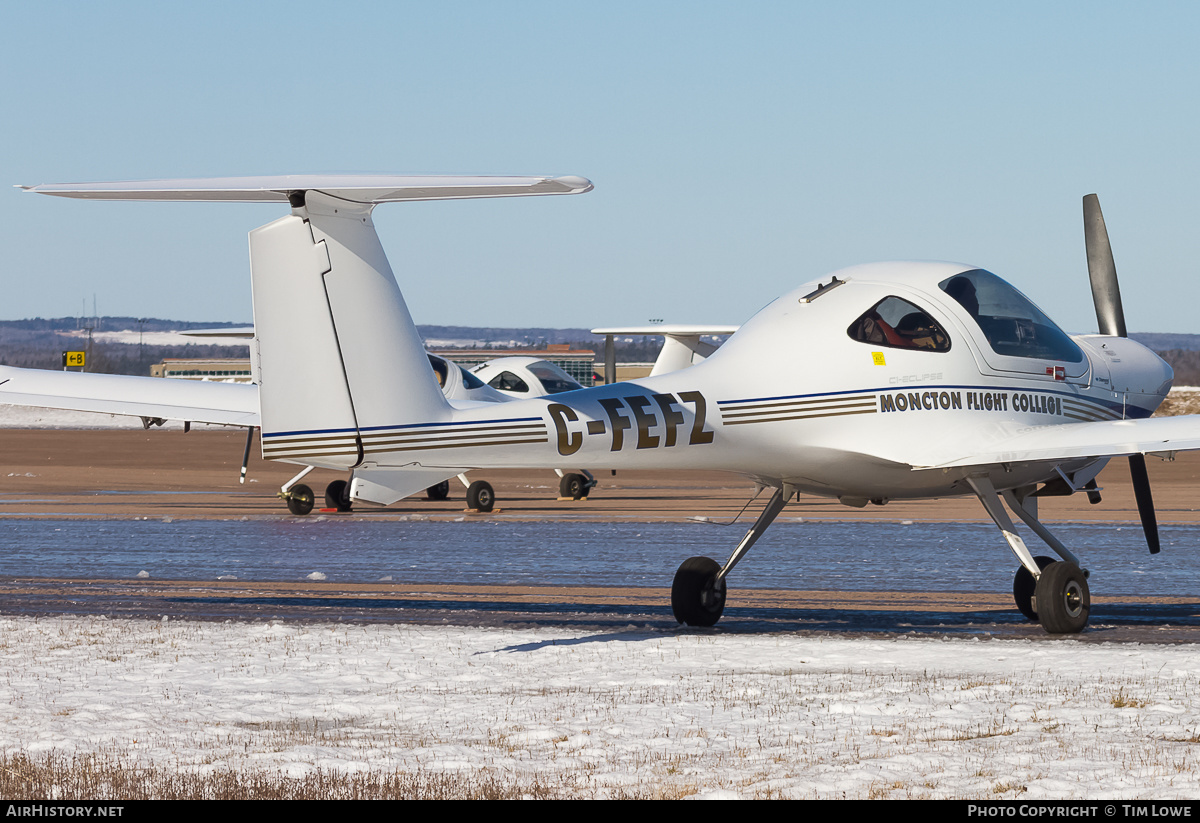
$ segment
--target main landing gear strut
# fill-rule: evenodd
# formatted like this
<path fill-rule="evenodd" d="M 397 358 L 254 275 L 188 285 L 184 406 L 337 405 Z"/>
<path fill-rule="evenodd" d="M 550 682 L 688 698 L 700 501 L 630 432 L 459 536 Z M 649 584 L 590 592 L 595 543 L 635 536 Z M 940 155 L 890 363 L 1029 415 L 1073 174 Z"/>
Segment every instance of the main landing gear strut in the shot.
<path fill-rule="evenodd" d="M 1028 619 L 1039 622 L 1047 632 L 1054 634 L 1076 634 L 1086 626 L 1090 612 L 1090 593 L 1087 581 L 1088 573 L 1080 568 L 1079 560 L 1041 524 L 1036 515 L 1036 498 L 1009 489 L 999 494 L 987 477 L 970 477 L 968 481 L 1021 564 L 1014 579 L 1013 592 L 1017 607 Z M 1022 539 L 1015 532 L 1012 522 L 1000 501 L 1001 495 L 1014 513 L 1063 559 L 1058 560 L 1045 556 L 1032 556 Z"/>
<path fill-rule="evenodd" d="M 676 572 L 672 587 L 671 600 L 673 613 L 680 624 L 708 627 L 716 624 L 722 615 L 725 604 L 726 590 L 725 578 L 771 524 L 787 503 L 795 494 L 796 488 L 786 484 L 777 489 L 754 524 L 742 539 L 724 566 L 707 557 L 692 557 L 685 561 Z"/>

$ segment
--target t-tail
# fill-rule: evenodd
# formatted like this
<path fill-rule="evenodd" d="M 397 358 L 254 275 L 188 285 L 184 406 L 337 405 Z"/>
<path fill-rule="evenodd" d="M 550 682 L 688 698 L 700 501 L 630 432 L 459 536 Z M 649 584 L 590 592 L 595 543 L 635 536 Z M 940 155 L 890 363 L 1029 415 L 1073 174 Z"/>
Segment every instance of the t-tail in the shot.
<path fill-rule="evenodd" d="M 373 483 L 370 458 L 373 447 L 384 448 L 401 428 L 448 421 L 452 413 L 433 375 L 423 346 L 371 220 L 374 207 L 386 202 L 584 193 L 593 185 L 581 177 L 298 176 L 148 181 L 120 183 L 56 184 L 26 188 L 37 193 L 86 199 L 271 202 L 290 204 L 292 213 L 254 230 L 249 234 L 256 352 L 259 368 L 262 457 L 335 469 L 355 469 L 353 497 L 387 503 L 444 479 L 415 465 L 410 477 L 413 489 L 397 489 L 395 470 L 389 472 L 386 488 Z"/>

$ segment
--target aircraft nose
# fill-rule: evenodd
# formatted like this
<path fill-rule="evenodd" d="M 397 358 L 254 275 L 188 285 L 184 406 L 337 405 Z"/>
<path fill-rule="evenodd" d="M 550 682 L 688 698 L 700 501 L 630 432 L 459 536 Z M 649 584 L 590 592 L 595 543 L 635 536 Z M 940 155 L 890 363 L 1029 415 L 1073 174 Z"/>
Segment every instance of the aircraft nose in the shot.
<path fill-rule="evenodd" d="M 1173 368 L 1149 349 L 1125 338 L 1113 338 L 1124 343 L 1108 350 L 1112 391 L 1121 397 L 1125 410 L 1123 416 L 1133 418 L 1150 416 L 1164 400 L 1170 390 L 1174 377 Z"/>
<path fill-rule="evenodd" d="M 1165 397 L 1173 384 L 1174 375 L 1172 367 L 1147 348 L 1138 345 L 1137 349 L 1127 347 L 1116 362 L 1110 362 L 1111 377 L 1113 389 L 1117 391 L 1150 396 Z"/>

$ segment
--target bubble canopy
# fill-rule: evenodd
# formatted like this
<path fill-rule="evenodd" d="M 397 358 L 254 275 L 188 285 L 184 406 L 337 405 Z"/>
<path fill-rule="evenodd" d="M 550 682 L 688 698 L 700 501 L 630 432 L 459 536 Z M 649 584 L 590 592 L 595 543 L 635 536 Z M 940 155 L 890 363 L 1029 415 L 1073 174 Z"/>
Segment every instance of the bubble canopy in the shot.
<path fill-rule="evenodd" d="M 1019 291 L 997 276 L 985 270 L 977 269 L 961 273 L 940 282 L 939 287 L 958 302 L 978 325 L 991 348 L 998 355 L 1076 363 L 1084 361 L 1084 352 L 1049 317 Z"/>

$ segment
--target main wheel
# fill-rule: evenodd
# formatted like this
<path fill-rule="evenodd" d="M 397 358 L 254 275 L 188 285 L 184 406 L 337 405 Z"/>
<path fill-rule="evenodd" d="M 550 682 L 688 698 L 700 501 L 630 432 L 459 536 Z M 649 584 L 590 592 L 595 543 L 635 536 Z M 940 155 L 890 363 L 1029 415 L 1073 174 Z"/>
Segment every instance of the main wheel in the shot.
<path fill-rule="evenodd" d="M 491 485 L 485 481 L 474 481 L 468 488 L 466 497 L 468 508 L 484 512 L 489 512 L 493 510 L 495 500 L 494 491 Z"/>
<path fill-rule="evenodd" d="M 726 596 L 726 587 L 724 579 L 718 580 L 716 576 L 722 566 L 708 557 L 692 557 L 682 563 L 674 578 L 671 594 L 672 612 L 679 623 L 691 626 L 711 626 L 716 624 L 722 615 Z"/>
<path fill-rule="evenodd" d="M 571 473 L 563 476 L 560 480 L 560 497 L 568 497 L 572 499 L 577 500 L 587 497 L 589 489 L 586 478 L 583 475 L 575 473 Z"/>
<path fill-rule="evenodd" d="M 448 499 L 450 488 L 450 481 L 446 480 L 427 488 L 426 493 L 427 499 L 438 501 Z"/>
<path fill-rule="evenodd" d="M 1020 566 L 1015 575 L 1013 585 L 1013 593 L 1015 602 L 1020 612 L 1029 620 L 1033 622 L 1038 622 L 1038 616 L 1032 605 L 1032 601 L 1035 591 L 1037 581 L 1033 576 L 1024 566 Z M 1034 561 L 1042 571 L 1057 560 L 1047 556 L 1034 556 Z"/>
<path fill-rule="evenodd" d="M 292 514 L 299 515 L 307 515 L 313 509 L 315 498 L 311 488 L 303 484 L 298 484 L 291 487 L 287 499 L 287 507 Z"/>
<path fill-rule="evenodd" d="M 325 491 L 325 504 L 327 508 L 334 508 L 340 512 L 346 512 L 351 511 L 352 505 L 349 496 L 349 484 L 344 480 L 339 479 L 329 483 Z"/>
<path fill-rule="evenodd" d="M 1037 583 L 1035 594 L 1037 615 L 1044 629 L 1051 634 L 1071 634 L 1080 632 L 1086 625 L 1090 612 L 1090 593 L 1084 572 L 1075 564 L 1063 561 L 1050 564 L 1043 572 Z"/>

